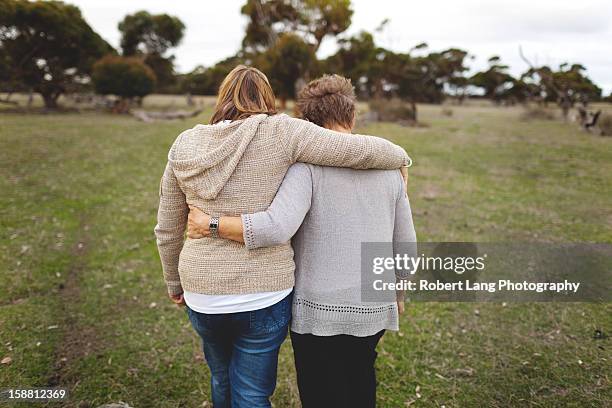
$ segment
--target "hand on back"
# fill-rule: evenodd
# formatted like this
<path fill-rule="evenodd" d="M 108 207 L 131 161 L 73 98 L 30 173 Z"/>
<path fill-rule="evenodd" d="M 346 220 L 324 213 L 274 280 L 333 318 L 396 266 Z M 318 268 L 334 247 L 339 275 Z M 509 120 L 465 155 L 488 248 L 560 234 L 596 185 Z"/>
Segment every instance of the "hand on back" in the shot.
<path fill-rule="evenodd" d="M 191 239 L 199 239 L 205 237 L 210 236 L 209 224 L 210 220 L 210 216 L 198 208 L 190 205 L 189 210 L 187 229 L 187 237 Z"/>

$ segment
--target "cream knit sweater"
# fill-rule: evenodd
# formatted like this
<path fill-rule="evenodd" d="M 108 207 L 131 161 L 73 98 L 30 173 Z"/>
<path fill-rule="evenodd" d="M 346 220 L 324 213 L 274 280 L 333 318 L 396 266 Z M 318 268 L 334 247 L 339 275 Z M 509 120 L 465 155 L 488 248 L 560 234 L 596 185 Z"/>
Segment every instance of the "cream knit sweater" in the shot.
<path fill-rule="evenodd" d="M 209 125 L 198 125 L 180 134 L 170 149 L 167 165 L 160 184 L 160 201 L 155 232 L 165 280 L 169 294 L 178 294 L 185 290 L 198 293 L 220 295 L 278 291 L 294 286 L 294 270 L 293 251 L 289 242 L 277 246 L 248 250 L 244 245 L 228 240 L 206 238 L 193 240 L 184 238 L 189 204 L 193 205 L 214 216 L 253 213 L 264 210 L 270 205 L 290 165 L 296 162 L 360 169 L 396 169 L 408 163 L 408 157 L 403 149 L 381 138 L 346 134 L 325 129 L 308 122 L 281 114 L 270 116 L 261 113 L 239 121 Z"/>

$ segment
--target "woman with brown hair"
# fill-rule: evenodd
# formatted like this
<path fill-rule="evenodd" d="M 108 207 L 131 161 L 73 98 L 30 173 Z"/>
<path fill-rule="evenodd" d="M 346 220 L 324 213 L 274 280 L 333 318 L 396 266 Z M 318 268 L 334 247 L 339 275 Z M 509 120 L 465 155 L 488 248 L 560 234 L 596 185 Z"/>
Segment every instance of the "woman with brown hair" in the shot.
<path fill-rule="evenodd" d="M 265 75 L 254 68 L 238 65 L 223 81 L 210 125 L 198 125 L 180 134 L 170 149 L 167 165 L 161 181 L 158 221 L 155 231 L 165 279 L 170 297 L 177 304 L 187 303 L 187 311 L 194 328 L 202 338 L 205 357 L 211 371 L 212 400 L 215 407 L 270 407 L 269 399 L 275 388 L 278 351 L 286 335 L 291 312 L 291 292 L 294 285 L 294 268 L 293 251 L 289 242 L 274 246 L 249 250 L 243 245 L 229 240 L 217 239 L 218 216 L 261 212 L 270 205 L 290 165 L 296 162 L 360 169 L 397 169 L 408 164 L 409 159 L 403 149 L 383 139 L 369 136 L 352 135 L 325 129 L 314 124 L 276 112 L 274 94 Z M 201 239 L 184 239 L 189 204 L 211 215 L 211 236 Z"/>

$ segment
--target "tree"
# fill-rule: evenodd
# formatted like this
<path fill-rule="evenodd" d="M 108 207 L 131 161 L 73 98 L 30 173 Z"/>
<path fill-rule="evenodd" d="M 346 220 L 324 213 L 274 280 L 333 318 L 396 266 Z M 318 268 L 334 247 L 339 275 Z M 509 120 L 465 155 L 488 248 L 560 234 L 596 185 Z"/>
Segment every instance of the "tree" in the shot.
<path fill-rule="evenodd" d="M 556 72 L 547 66 L 535 66 L 527 59 L 523 53 L 522 48 L 519 48 L 519 52 L 522 59 L 530 68 L 523 74 L 522 78 L 538 91 L 536 97 L 545 102 L 556 101 L 562 112 L 563 116 L 566 120 L 570 109 L 578 102 L 582 103 L 586 105 L 592 100 L 599 100 L 601 97 L 602 90 L 591 81 L 586 75 L 586 68 L 580 64 L 571 64 L 565 63 L 560 65 Z"/>
<path fill-rule="evenodd" d="M 181 20 L 176 17 L 165 14 L 153 15 L 145 11 L 140 11 L 127 16 L 117 25 L 122 35 L 121 45 L 123 56 L 141 56 L 147 65 L 155 72 L 159 86 L 172 85 L 175 81 L 175 77 L 173 61 L 175 57 L 166 55 L 169 49 L 177 46 L 183 38 L 185 27 Z"/>
<path fill-rule="evenodd" d="M 410 103 L 411 117 L 416 120 L 417 111 L 416 102 L 440 103 L 445 97 L 447 88 L 453 90 L 459 96 L 460 88 L 465 87 L 466 79 L 463 73 L 468 69 L 465 63 L 468 53 L 455 47 L 439 52 L 433 52 L 423 56 L 414 56 L 410 53 L 416 50 L 427 50 L 427 44 L 421 43 L 414 47 L 407 53 L 396 53 L 377 46 L 371 33 L 363 31 L 352 37 L 340 40 L 338 51 L 323 62 L 323 71 L 330 73 L 340 73 L 350 78 L 355 85 L 358 95 L 368 98 L 399 98 Z M 406 105 L 396 103 L 403 111 Z M 383 101 L 376 106 L 386 106 Z"/>
<path fill-rule="evenodd" d="M 139 11 L 132 15 L 128 15 L 119 23 L 118 28 L 122 35 L 121 42 L 122 53 L 126 56 L 131 56 L 141 54 L 156 54 L 162 56 L 171 48 L 177 46 L 183 38 L 185 26 L 179 18 L 163 14 L 153 15 L 145 11 Z"/>
<path fill-rule="evenodd" d="M 165 58 L 157 54 L 149 54 L 144 57 L 143 62 L 152 69 L 155 74 L 158 86 L 158 91 L 163 92 L 168 92 L 172 85 L 176 84 L 176 75 L 174 69 L 174 56 Z"/>
<path fill-rule="evenodd" d="M 558 97 L 565 95 L 574 103 L 580 102 L 586 104 L 591 101 L 596 101 L 600 99 L 602 91 L 599 87 L 594 84 L 591 79 L 586 76 L 586 68 L 580 64 L 570 64 L 566 63 L 560 65 L 558 70 L 552 73 L 552 80 L 558 93 Z"/>
<path fill-rule="evenodd" d="M 278 38 L 281 34 L 293 33 L 303 38 L 306 43 L 311 45 L 315 54 L 326 36 L 335 36 L 345 31 L 350 25 L 353 12 L 350 0 L 247 0 L 241 11 L 249 20 L 242 46 L 249 51 L 259 53 L 275 45 Z"/>
<path fill-rule="evenodd" d="M 513 86 L 515 80 L 507 71 L 509 66 L 501 64 L 501 60 L 498 56 L 494 56 L 488 59 L 489 67 L 487 70 L 476 73 L 470 79 L 470 83 L 474 86 L 481 88 L 484 92 L 484 96 L 498 103 L 503 99 L 509 89 Z"/>
<path fill-rule="evenodd" d="M 151 69 L 139 59 L 134 57 L 107 56 L 96 62 L 93 68 L 92 78 L 96 92 L 104 95 L 111 94 L 120 96 L 126 107 L 128 106 L 130 101 L 135 98 L 142 98 L 153 91 L 155 84 L 155 74 Z"/>
<path fill-rule="evenodd" d="M 285 108 L 287 99 L 296 97 L 296 85 L 300 79 L 307 79 L 309 71 L 316 66 L 316 57 L 311 47 L 295 34 L 283 34 L 278 40 L 276 45 L 258 56 L 255 61 L 255 65 L 259 67 L 262 71 L 266 73 L 276 94 L 281 100 L 282 107 Z"/>
<path fill-rule="evenodd" d="M 207 68 L 199 64 L 195 69 L 188 73 L 179 76 L 180 91 L 184 93 L 199 95 L 211 95 L 215 92 L 211 90 L 211 86 Z"/>
<path fill-rule="evenodd" d="M 432 52 L 423 56 L 414 56 L 409 52 L 427 49 L 427 44 L 421 43 L 414 47 L 407 53 L 396 53 L 377 46 L 371 33 L 361 32 L 355 36 L 340 40 L 337 53 L 329 57 L 323 62 L 325 72 L 338 72 L 351 78 L 361 96 L 378 98 L 383 97 L 399 97 L 413 103 L 420 102 L 440 103 L 445 97 L 445 92 L 447 88 L 458 94 L 467 81 L 464 76 L 464 72 L 468 69 L 465 63 L 468 53 L 463 50 L 452 48 L 439 52 Z"/>
<path fill-rule="evenodd" d="M 385 87 L 389 96 L 396 96 L 410 103 L 413 120 L 417 121 L 417 102 L 438 102 L 442 97 L 442 92 L 435 84 L 434 79 L 435 77 L 431 70 L 432 66 L 426 57 L 414 57 L 407 53 L 395 53 L 387 51 L 385 55 L 383 62 L 385 82 Z M 419 48 L 427 48 L 420 44 Z"/>
<path fill-rule="evenodd" d="M 213 66 L 208 68 L 201 66 L 197 67 L 190 73 L 183 75 L 181 81 L 181 90 L 184 92 L 201 95 L 215 95 L 222 81 L 233 68 L 244 62 L 240 56 L 233 56 L 219 62 Z"/>
<path fill-rule="evenodd" d="M 396 54 L 388 52 L 384 62 L 384 66 L 399 96 L 412 102 L 440 103 L 445 99 L 447 90 L 453 90 L 459 94 L 459 87 L 465 87 L 465 81 L 464 72 L 468 70 L 464 60 L 469 56 L 466 51 L 456 48 L 451 48 L 438 52 L 431 52 L 423 56 L 414 56 L 410 54 Z M 411 50 L 425 50 L 428 46 L 423 43 L 418 45 Z"/>
<path fill-rule="evenodd" d="M 456 48 L 450 48 L 439 52 L 431 53 L 424 59 L 430 63 L 431 71 L 431 75 L 433 78 L 433 85 L 437 90 L 436 100 L 441 102 L 444 98 L 445 90 L 449 91 L 461 101 L 465 96 L 466 89 L 469 83 L 468 79 L 463 74 L 469 69 L 465 64 L 466 59 L 469 58 L 468 52 L 464 50 Z"/>
<path fill-rule="evenodd" d="M 532 83 L 525 82 L 523 77 L 519 78 L 513 78 L 509 87 L 507 87 L 498 95 L 499 99 L 504 101 L 508 105 L 513 105 L 517 103 L 525 103 L 532 99 L 532 96 L 537 94 L 538 90 Z"/>
<path fill-rule="evenodd" d="M 365 31 L 363 31 L 352 37 L 339 40 L 339 48 L 337 52 L 323 61 L 322 68 L 325 73 L 338 73 L 350 78 L 356 89 L 358 95 L 365 97 L 382 96 L 383 92 L 383 84 L 385 73 L 383 60 L 388 52 L 384 49 L 376 46 L 372 34 Z"/>
<path fill-rule="evenodd" d="M 78 8 L 61 2 L 48 1 L 0 0 L 0 44 L 5 61 L 10 68 L 9 76 L 11 81 L 16 81 L 41 94 L 47 108 L 56 108 L 58 97 L 74 84 L 86 81 L 93 63 L 103 55 L 113 52 L 112 47 L 97 34 L 91 28 L 83 18 Z"/>

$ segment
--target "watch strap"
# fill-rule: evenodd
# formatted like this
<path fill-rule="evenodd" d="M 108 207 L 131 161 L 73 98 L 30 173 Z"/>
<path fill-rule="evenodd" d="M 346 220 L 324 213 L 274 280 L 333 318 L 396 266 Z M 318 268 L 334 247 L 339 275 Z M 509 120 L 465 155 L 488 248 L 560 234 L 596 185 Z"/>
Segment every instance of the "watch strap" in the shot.
<path fill-rule="evenodd" d="M 219 237 L 218 233 L 219 223 L 219 217 L 210 216 L 209 227 L 209 229 L 211 237 L 215 238 Z"/>

